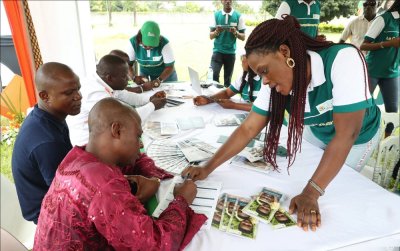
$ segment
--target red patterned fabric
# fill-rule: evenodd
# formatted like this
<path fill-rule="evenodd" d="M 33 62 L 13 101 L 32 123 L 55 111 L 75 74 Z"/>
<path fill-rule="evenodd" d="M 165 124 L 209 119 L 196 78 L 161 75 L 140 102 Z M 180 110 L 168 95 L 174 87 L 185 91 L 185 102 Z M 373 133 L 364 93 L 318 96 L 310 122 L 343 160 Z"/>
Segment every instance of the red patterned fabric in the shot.
<path fill-rule="evenodd" d="M 130 193 L 130 187 L 120 168 L 99 162 L 94 156 L 79 147 L 74 147 L 68 154 L 60 165 L 49 191 L 43 201 L 35 237 L 34 250 L 154 250 L 181 250 L 187 245 L 205 221 L 207 217 L 195 213 L 191 210 L 183 197 L 178 196 L 160 216 L 157 221 L 147 215 L 143 206 L 136 197 Z M 143 154 L 133 169 L 128 167 L 124 171 L 129 170 L 134 172 L 137 165 L 149 175 L 154 174 L 166 175 L 158 169 L 151 170 L 151 160 Z"/>

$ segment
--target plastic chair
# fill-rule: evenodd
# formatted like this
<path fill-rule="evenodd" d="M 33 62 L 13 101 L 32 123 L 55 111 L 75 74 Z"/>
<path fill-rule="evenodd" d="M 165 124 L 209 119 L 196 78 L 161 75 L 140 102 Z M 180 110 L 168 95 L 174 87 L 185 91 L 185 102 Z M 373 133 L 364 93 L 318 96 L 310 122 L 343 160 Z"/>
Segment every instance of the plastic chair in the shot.
<path fill-rule="evenodd" d="M 1 176 L 1 228 L 7 231 L 24 245 L 27 249 L 32 249 L 34 241 L 34 237 L 36 229 L 36 225 L 32 222 L 26 221 L 22 216 L 15 186 L 11 181 L 2 175 Z M 2 249 L 0 250 L 15 250 L 13 249 Z M 3 230 L 2 235 L 3 237 Z"/>
<path fill-rule="evenodd" d="M 391 176 L 393 172 L 394 167 L 399 159 L 400 155 L 399 150 L 399 144 L 400 136 L 390 136 L 380 142 L 378 150 L 378 154 L 375 167 L 374 166 L 373 181 L 385 188 L 388 188 Z"/>
<path fill-rule="evenodd" d="M 27 251 L 28 249 L 20 242 L 13 236 L 8 232 L 2 228 L 1 229 L 1 243 L 0 250 L 8 251 Z"/>

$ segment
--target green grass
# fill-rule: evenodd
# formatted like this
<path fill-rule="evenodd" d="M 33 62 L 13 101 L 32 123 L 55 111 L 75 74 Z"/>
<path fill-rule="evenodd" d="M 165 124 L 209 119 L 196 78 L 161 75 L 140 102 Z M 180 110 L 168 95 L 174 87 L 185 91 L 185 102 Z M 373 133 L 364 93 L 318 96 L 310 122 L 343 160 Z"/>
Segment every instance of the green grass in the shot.
<path fill-rule="evenodd" d="M 8 145 L 4 142 L 0 142 L 0 173 L 9 178 L 12 182 L 13 180 L 11 166 L 11 159 L 12 155 L 13 145 Z M 9 125 L 9 121 L 6 117 L 0 116 L 0 123 L 2 128 L 1 133 L 1 139 L 3 139 L 3 132 L 4 134 L 3 128 L 8 125 Z"/>
<path fill-rule="evenodd" d="M 0 157 L 1 155 L 0 164 L 0 172 L 6 177 L 12 181 L 13 181 L 11 166 L 11 159 L 13 146 L 9 146 L 4 144 L 1 144 L 0 147 Z"/>

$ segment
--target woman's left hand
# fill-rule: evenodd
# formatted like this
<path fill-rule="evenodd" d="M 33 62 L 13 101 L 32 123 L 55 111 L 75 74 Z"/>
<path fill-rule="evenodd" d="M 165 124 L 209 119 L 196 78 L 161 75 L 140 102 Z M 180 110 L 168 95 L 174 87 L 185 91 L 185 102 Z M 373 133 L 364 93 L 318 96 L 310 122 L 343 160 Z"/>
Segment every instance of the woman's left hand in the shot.
<path fill-rule="evenodd" d="M 312 231 L 316 231 L 316 228 L 321 226 L 321 215 L 319 209 L 318 201 L 318 197 L 303 191 L 302 193 L 294 197 L 291 201 L 289 209 L 290 214 L 297 212 L 297 225 L 305 230 L 303 231 L 308 231 L 309 226 Z"/>

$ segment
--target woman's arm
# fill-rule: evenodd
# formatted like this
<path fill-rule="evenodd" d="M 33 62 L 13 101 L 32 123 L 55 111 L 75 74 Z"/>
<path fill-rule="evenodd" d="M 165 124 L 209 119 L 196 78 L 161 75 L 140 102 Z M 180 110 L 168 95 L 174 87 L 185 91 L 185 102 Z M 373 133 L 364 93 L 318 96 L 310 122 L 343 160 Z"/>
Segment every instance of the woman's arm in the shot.
<path fill-rule="evenodd" d="M 204 179 L 213 171 L 219 166 L 226 161 L 238 153 L 265 127 L 268 120 L 268 117 L 260 115 L 254 112 L 250 112 L 249 116 L 246 119 L 233 133 L 229 138 L 219 149 L 207 163 L 202 167 L 197 167 L 191 166 L 185 169 L 182 173 L 182 177 L 188 176 L 194 180 L 200 180 Z"/>
<path fill-rule="evenodd" d="M 221 106 L 226 109 L 233 109 L 247 111 L 251 111 L 252 105 L 252 103 L 237 103 L 229 99 L 217 99 L 216 102 Z"/>
<path fill-rule="evenodd" d="M 399 37 L 393 38 L 390 40 L 383 41 L 379 43 L 373 43 L 366 40 L 365 39 L 360 47 L 361 50 L 370 51 L 372 51 L 386 48 L 388 47 L 392 47 L 399 48 L 400 44 L 400 38 Z"/>
<path fill-rule="evenodd" d="M 229 98 L 235 95 L 235 93 L 229 88 L 226 89 L 221 91 L 213 95 L 208 97 L 203 95 L 197 96 L 194 98 L 193 99 L 194 104 L 198 106 L 206 105 L 207 104 L 217 102 L 221 99 L 231 99 Z"/>
<path fill-rule="evenodd" d="M 359 134 L 364 116 L 366 110 L 361 110 L 356 112 L 344 113 L 334 113 L 333 118 L 336 133 L 331 142 L 330 142 L 325 150 L 318 167 L 311 178 L 320 188 L 324 190 L 341 169 L 353 145 Z M 301 194 L 298 195 L 292 199 L 289 210 L 291 214 L 297 211 L 298 219 L 298 226 L 307 231 L 309 226 L 311 230 L 315 231 L 321 224 L 321 217 L 317 201 L 321 194 L 308 182 Z"/>

